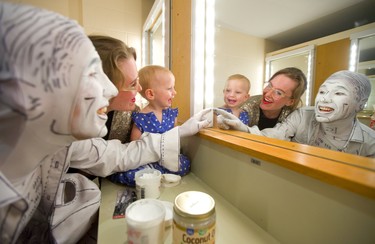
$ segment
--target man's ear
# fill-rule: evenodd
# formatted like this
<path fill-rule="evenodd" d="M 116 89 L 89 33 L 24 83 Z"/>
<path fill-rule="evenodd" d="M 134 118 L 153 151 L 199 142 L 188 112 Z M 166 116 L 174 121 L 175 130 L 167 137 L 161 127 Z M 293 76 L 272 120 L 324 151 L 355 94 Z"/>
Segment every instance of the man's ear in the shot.
<path fill-rule="evenodd" d="M 146 97 L 147 100 L 153 100 L 154 98 L 154 93 L 152 89 L 146 89 L 144 93 Z"/>
<path fill-rule="evenodd" d="M 356 109 L 356 113 L 357 113 L 363 110 L 368 100 L 369 99 L 360 99 L 362 100 L 358 102 L 360 103 L 357 103 Z"/>

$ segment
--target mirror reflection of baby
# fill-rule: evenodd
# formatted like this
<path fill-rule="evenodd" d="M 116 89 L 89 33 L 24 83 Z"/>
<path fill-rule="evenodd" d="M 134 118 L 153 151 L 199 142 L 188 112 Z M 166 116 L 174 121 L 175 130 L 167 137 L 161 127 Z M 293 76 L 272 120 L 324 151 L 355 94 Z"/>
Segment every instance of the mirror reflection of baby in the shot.
<path fill-rule="evenodd" d="M 144 132 L 154 133 L 163 133 L 175 127 L 177 120 L 178 112 L 178 108 L 171 108 L 173 99 L 177 93 L 174 87 L 175 85 L 175 78 L 172 72 L 168 69 L 164 67 L 156 65 L 148 65 L 138 71 L 139 80 L 142 90 L 139 92 L 143 98 L 147 100 L 147 105 L 139 111 L 134 111 L 132 114 L 132 118 L 134 122 L 131 133 L 130 138 L 131 141 L 138 140 Z M 159 170 L 162 174 L 167 173 L 177 174 L 183 176 L 190 172 L 190 160 L 185 155 L 179 154 L 179 169 L 177 172 L 173 172 L 165 168 L 156 162 L 145 165 L 133 170 L 122 173 L 123 178 L 121 181 L 128 185 L 133 186 L 135 185 L 135 173 L 140 170 L 146 168 L 154 168 Z"/>
<path fill-rule="evenodd" d="M 251 85 L 250 80 L 245 76 L 241 74 L 234 74 L 229 76 L 226 82 L 223 90 L 224 102 L 225 104 L 219 108 L 231 113 L 240 119 L 244 124 L 248 124 L 250 119 L 248 113 L 240 108 L 247 100 L 250 96 L 249 92 Z"/>

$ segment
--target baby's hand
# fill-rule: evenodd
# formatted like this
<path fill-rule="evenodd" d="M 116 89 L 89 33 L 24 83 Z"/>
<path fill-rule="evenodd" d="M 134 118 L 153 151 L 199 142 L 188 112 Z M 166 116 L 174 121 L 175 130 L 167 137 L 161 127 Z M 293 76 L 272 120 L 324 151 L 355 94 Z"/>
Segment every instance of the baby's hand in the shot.
<path fill-rule="evenodd" d="M 248 127 L 247 125 L 243 124 L 241 120 L 237 117 L 236 116 L 221 109 L 214 108 L 214 112 L 218 115 L 217 118 L 217 124 L 219 128 L 229 130 L 227 129 L 232 129 L 241 131 L 245 132 L 249 132 Z"/>

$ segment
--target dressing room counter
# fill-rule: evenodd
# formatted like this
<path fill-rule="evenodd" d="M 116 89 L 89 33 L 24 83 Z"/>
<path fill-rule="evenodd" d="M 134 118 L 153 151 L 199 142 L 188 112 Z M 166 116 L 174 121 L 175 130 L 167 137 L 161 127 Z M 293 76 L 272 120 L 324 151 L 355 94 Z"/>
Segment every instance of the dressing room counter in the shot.
<path fill-rule="evenodd" d="M 265 243 L 270 244 L 279 242 L 242 213 L 198 178 L 192 172 L 189 175 L 182 177 L 181 183 L 177 186 L 166 188 L 162 187 L 159 200 L 168 201 L 173 203 L 176 196 L 181 193 L 187 191 L 199 191 L 207 193 L 215 199 L 216 207 L 216 243 L 220 244 L 233 243 L 239 244 L 246 243 Z M 125 218 L 115 219 L 112 218 L 116 202 L 117 192 L 126 189 L 121 185 L 115 184 L 103 178 L 101 184 L 102 198 L 99 212 L 98 243 L 113 244 L 120 243 L 122 244 L 127 243 L 126 224 Z M 172 232 L 170 229 L 167 234 L 166 244 L 172 243 Z"/>

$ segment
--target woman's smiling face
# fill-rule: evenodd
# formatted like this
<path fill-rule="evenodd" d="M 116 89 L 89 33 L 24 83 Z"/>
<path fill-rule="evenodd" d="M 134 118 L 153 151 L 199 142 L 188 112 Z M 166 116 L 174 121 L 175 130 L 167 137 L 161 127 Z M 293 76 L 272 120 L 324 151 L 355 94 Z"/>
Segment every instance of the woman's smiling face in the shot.
<path fill-rule="evenodd" d="M 261 103 L 260 108 L 265 111 L 280 111 L 285 106 L 289 106 L 293 104 L 294 100 L 292 97 L 293 95 L 293 91 L 296 89 L 297 85 L 296 81 L 295 81 L 283 74 L 281 74 L 276 76 L 268 82 L 272 84 L 272 89 L 263 89 L 263 98 Z M 276 98 L 274 95 L 274 90 L 282 91 L 281 92 L 286 95 L 284 97 Z"/>
<path fill-rule="evenodd" d="M 134 57 L 126 59 L 119 59 L 117 64 L 119 69 L 123 75 L 123 81 L 116 83 L 121 84 L 118 88 L 119 94 L 110 101 L 110 110 L 125 111 L 131 111 L 135 109 L 136 105 L 136 96 L 138 92 L 142 90 L 142 88 L 139 83 L 138 74 L 136 63 Z"/>

